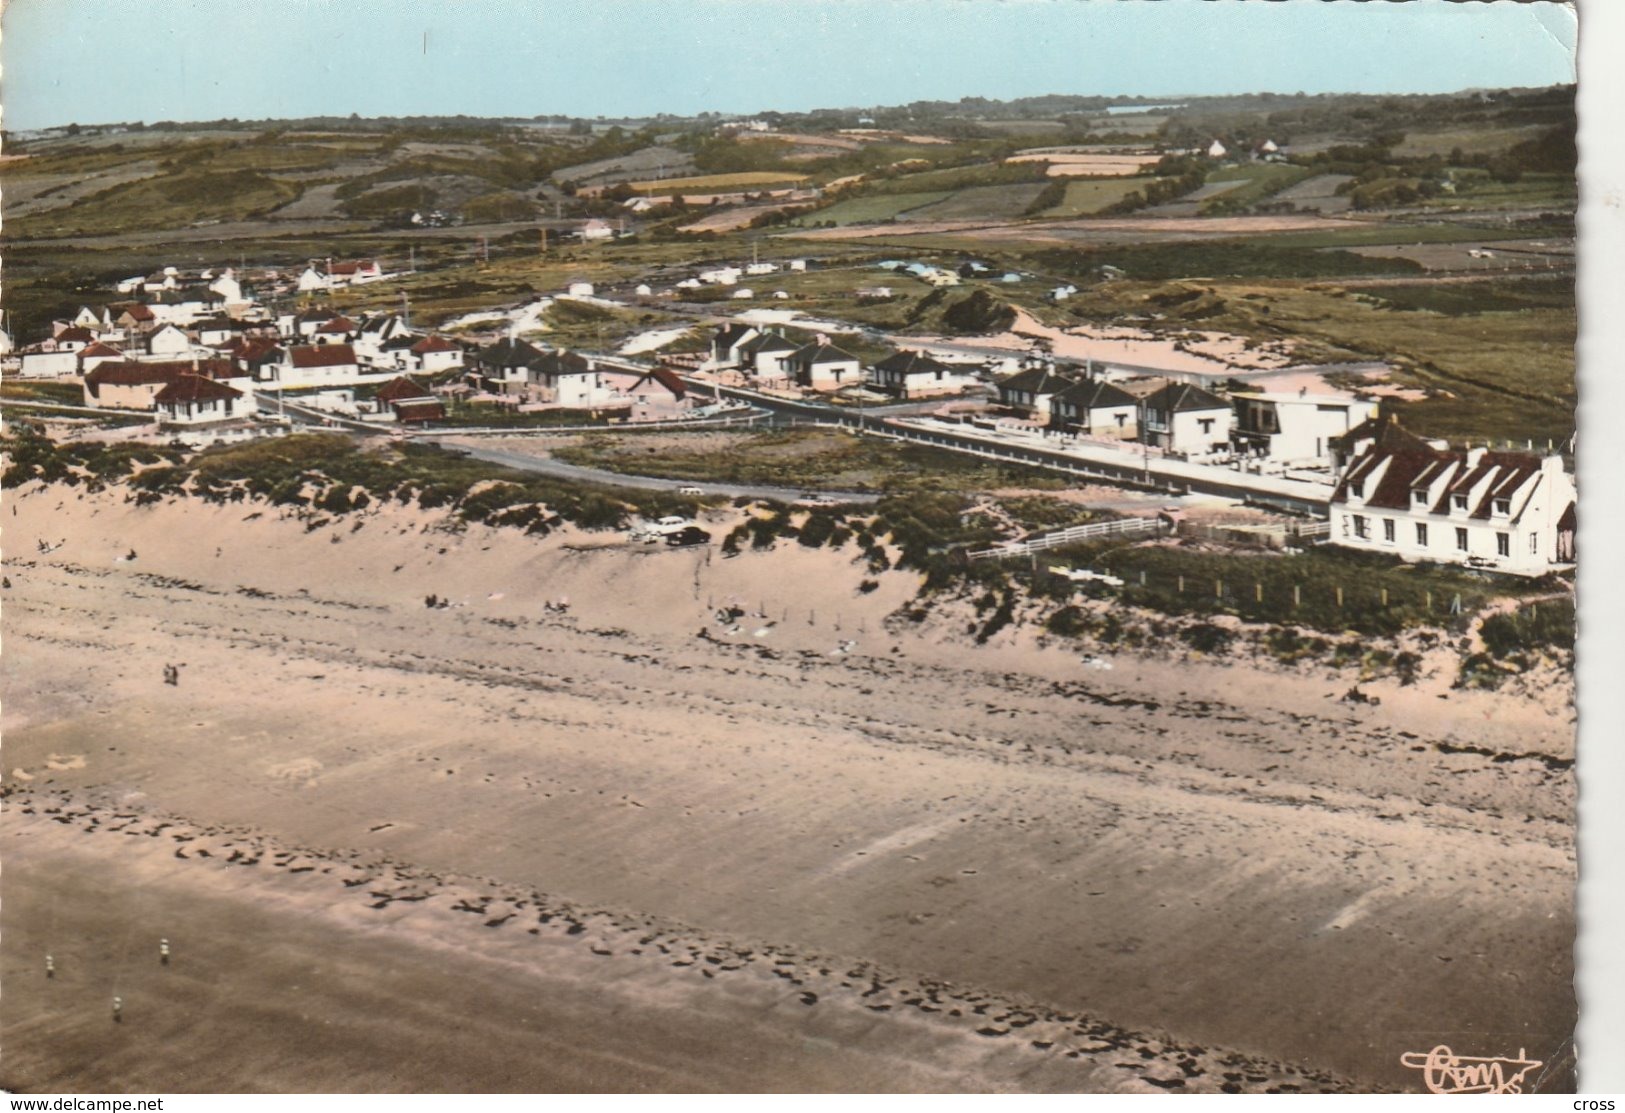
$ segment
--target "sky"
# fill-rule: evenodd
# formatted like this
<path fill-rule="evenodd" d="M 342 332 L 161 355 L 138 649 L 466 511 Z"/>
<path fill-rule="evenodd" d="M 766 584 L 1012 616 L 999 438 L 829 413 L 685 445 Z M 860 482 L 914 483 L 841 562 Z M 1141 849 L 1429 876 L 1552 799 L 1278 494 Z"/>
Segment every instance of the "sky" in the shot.
<path fill-rule="evenodd" d="M 1542 86 L 1574 81 L 1575 15 L 1567 4 L 1228 0 L 395 0 L 7 0 L 0 26 L 1 97 L 6 129 L 128 121 L 291 118 L 315 115 L 631 116 L 856 107 L 978 96 L 1002 99 L 1049 93 L 1164 97 L 1247 92 L 1447 92 L 1470 88 Z"/>

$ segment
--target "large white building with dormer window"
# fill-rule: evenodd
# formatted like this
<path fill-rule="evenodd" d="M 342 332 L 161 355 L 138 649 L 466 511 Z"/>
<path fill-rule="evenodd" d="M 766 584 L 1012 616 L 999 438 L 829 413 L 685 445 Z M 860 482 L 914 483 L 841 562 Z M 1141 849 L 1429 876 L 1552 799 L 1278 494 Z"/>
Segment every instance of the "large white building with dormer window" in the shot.
<path fill-rule="evenodd" d="M 1390 424 L 1368 423 L 1364 440 L 1355 449 L 1331 500 L 1331 542 L 1353 548 L 1390 554 L 1404 560 L 1445 562 L 1521 575 L 1542 575 L 1573 563 L 1576 487 L 1560 455 L 1492 451 L 1483 447 L 1456 451 L 1414 438 Z"/>

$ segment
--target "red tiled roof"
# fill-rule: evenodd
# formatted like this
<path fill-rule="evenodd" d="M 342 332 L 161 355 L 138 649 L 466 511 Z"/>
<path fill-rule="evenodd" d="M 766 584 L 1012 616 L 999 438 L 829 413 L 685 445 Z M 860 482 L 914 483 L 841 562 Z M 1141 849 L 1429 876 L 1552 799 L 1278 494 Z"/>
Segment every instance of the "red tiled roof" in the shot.
<path fill-rule="evenodd" d="M 380 403 L 389 404 L 410 399 L 425 399 L 433 397 L 429 391 L 408 377 L 403 376 L 393 380 L 378 389 L 376 398 Z"/>
<path fill-rule="evenodd" d="M 182 375 L 193 374 L 208 378 L 223 379 L 236 377 L 235 368 L 229 359 L 153 361 L 127 360 L 101 363 L 84 377 L 93 392 L 99 385 L 146 385 L 171 382 Z"/>
<path fill-rule="evenodd" d="M 1364 504 L 1374 509 L 1411 510 L 1413 490 L 1430 486 L 1449 468 L 1456 473 L 1428 512 L 1448 515 L 1455 495 L 1469 495 L 1475 488 L 1487 483 L 1476 505 L 1469 507 L 1469 518 L 1486 519 L 1491 516 L 1494 498 L 1509 498 L 1542 469 L 1541 458 L 1532 455 L 1504 452 L 1485 452 L 1470 469 L 1465 452 L 1424 447 L 1372 448 L 1352 464 L 1333 494 L 1332 502 L 1347 502 L 1350 484 L 1365 482 L 1385 460 L 1388 466 Z"/>
<path fill-rule="evenodd" d="M 80 359 L 103 357 L 117 357 L 122 356 L 122 351 L 104 342 L 97 341 L 92 343 L 78 353 Z"/>
<path fill-rule="evenodd" d="M 128 315 L 133 321 L 151 321 L 154 316 L 150 308 L 143 304 L 132 304 L 125 307 L 121 315 Z"/>
<path fill-rule="evenodd" d="M 357 363 L 353 348 L 347 344 L 300 346 L 289 348 L 292 366 L 299 369 L 340 366 Z"/>
<path fill-rule="evenodd" d="M 155 394 L 155 402 L 166 403 L 228 400 L 242 397 L 241 391 L 200 375 L 181 374 Z"/>
<path fill-rule="evenodd" d="M 60 342 L 81 342 L 88 343 L 94 341 L 95 335 L 84 327 L 72 326 L 57 333 L 54 339 Z"/>
<path fill-rule="evenodd" d="M 358 330 L 353 320 L 341 315 L 332 318 L 314 330 L 318 333 L 352 333 Z"/>
<path fill-rule="evenodd" d="M 436 335 L 429 335 L 419 340 L 411 346 L 411 351 L 420 354 L 458 350 L 458 345 L 446 338 Z"/>

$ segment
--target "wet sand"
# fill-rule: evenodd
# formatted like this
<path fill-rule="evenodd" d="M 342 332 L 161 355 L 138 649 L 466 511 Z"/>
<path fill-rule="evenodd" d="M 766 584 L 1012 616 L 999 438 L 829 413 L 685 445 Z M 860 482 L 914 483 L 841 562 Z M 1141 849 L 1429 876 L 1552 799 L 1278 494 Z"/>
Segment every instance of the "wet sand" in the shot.
<path fill-rule="evenodd" d="M 157 1072 L 177 1089 L 290 1088 L 290 1061 L 324 1062 L 321 1089 L 1023 1090 L 1416 1088 L 1398 1056 L 1446 1041 L 1465 1055 L 1529 1051 L 1556 1064 L 1543 1086 L 1572 1086 L 1563 1051 L 1572 1023 L 1572 722 L 1502 697 L 1392 691 L 1377 708 L 1336 704 L 1329 679 L 1127 657 L 1105 676 L 1019 633 L 975 649 L 942 623 L 884 623 L 914 591 L 915 577 L 892 571 L 865 595 L 861 563 L 790 544 L 738 557 L 620 547 L 606 536 L 446 530 L 433 516 L 399 509 L 310 527 L 262 506 L 174 504 L 138 510 L 109 495 L 27 490 L 8 524 L 4 843 L 7 852 L 5 1084 L 26 1089 L 138 1089 Z M 537 1046 L 581 1047 L 577 1061 L 520 1077 L 447 1065 L 463 1036 L 500 1061 Z M 162 933 L 242 986 L 165 990 L 147 953 Z M 56 938 L 83 941 L 83 1005 L 64 1011 L 36 971 Z M 104 909 L 139 908 L 140 944 L 127 960 Z M 124 1026 L 105 1015 L 116 978 L 132 978 Z M 176 857 L 178 831 L 214 842 L 210 858 Z M 712 619 L 727 600 L 750 612 L 733 634 Z M 150 1006 L 170 1025 L 123 1044 Z M 384 900 L 349 870 L 391 871 Z M 296 1015 L 346 1034 L 313 1044 Z M 525 920 L 566 908 L 583 930 Z M 372 1073 L 346 1082 L 350 1045 Z M 180 684 L 161 683 L 163 664 L 180 663 Z M 673 954 L 634 940 L 657 931 Z M 431 590 L 461 605 L 425 609 Z M 69 544 L 38 555 L 37 537 Z"/>

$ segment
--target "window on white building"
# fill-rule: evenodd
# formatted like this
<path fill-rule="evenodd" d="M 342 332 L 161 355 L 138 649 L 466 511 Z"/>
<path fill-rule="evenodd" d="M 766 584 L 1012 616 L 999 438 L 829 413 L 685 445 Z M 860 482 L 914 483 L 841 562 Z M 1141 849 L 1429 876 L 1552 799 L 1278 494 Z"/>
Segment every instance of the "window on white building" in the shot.
<path fill-rule="evenodd" d="M 1392 519 L 1383 519 L 1384 540 L 1388 543 L 1394 543 L 1396 539 L 1396 522 Z"/>
<path fill-rule="evenodd" d="M 1214 419 L 1198 419 L 1201 432 L 1205 435 L 1211 433 L 1214 423 Z"/>
<path fill-rule="evenodd" d="M 1503 532 L 1497 532 L 1496 536 L 1497 540 L 1497 554 L 1502 557 L 1510 556 L 1510 534 Z"/>
<path fill-rule="evenodd" d="M 1369 537 L 1369 523 L 1367 518 L 1362 515 L 1355 515 L 1353 518 L 1354 532 L 1356 537 L 1364 539 Z"/>
<path fill-rule="evenodd" d="M 1531 555 L 1538 555 L 1539 543 L 1539 535 L 1536 533 L 1531 533 L 1529 539 L 1529 550 Z"/>
<path fill-rule="evenodd" d="M 1350 495 L 1354 497 L 1363 498 L 1363 482 L 1351 482 L 1349 488 Z"/>
<path fill-rule="evenodd" d="M 1427 489 L 1419 488 L 1412 491 L 1412 503 L 1418 505 L 1424 505 L 1427 501 Z"/>
<path fill-rule="evenodd" d="M 1468 529 L 1459 527 L 1455 529 L 1456 544 L 1456 548 L 1461 551 L 1467 551 L 1468 547 Z"/>
<path fill-rule="evenodd" d="M 1419 547 L 1426 547 L 1428 543 L 1428 526 L 1424 523 L 1417 523 L 1415 527 L 1416 543 Z"/>
<path fill-rule="evenodd" d="M 1463 494 L 1457 494 L 1452 497 L 1452 507 L 1456 510 L 1466 510 L 1468 505 L 1467 495 Z"/>
<path fill-rule="evenodd" d="M 1497 515 L 1505 516 L 1510 514 L 1510 499 L 1495 499 L 1493 505 L 1493 512 Z"/>

